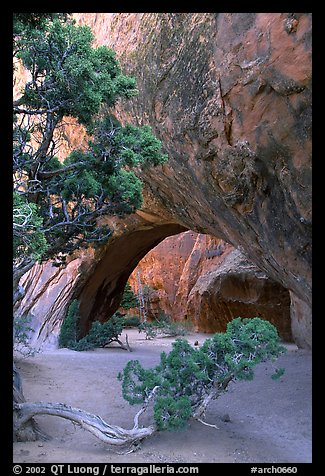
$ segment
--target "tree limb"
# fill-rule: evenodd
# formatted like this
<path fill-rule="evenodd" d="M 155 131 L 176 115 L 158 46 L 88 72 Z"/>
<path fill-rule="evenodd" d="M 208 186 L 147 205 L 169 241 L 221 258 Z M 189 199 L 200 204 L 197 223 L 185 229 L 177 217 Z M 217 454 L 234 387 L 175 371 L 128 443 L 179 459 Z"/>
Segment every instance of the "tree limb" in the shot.
<path fill-rule="evenodd" d="M 62 168 L 50 171 L 42 171 L 38 173 L 39 178 L 42 179 L 48 179 L 56 176 L 61 175 L 67 172 L 78 168 L 82 166 L 86 165 L 86 162 L 76 162 L 76 163 L 66 166 Z"/>
<path fill-rule="evenodd" d="M 193 418 L 209 426 L 214 426 L 202 421 L 201 418 L 205 413 L 207 407 L 211 401 L 211 400 L 216 399 L 220 396 L 220 394 L 224 392 L 230 382 L 234 377 L 232 374 L 224 380 L 221 385 L 217 385 L 213 388 L 209 394 L 205 396 L 203 400 L 197 408 L 193 414 Z"/>
<path fill-rule="evenodd" d="M 142 407 L 135 416 L 134 419 L 134 425 L 133 429 L 138 429 L 139 425 L 139 418 L 146 410 L 147 409 L 150 402 L 151 401 L 158 390 L 160 386 L 155 386 L 152 390 L 150 394 Z"/>
<path fill-rule="evenodd" d="M 139 428 L 137 419 L 135 417 L 135 425 L 131 430 L 124 429 L 116 425 L 111 425 L 105 422 L 100 416 L 92 414 L 80 409 L 61 403 L 38 402 L 32 403 L 24 402 L 22 403 L 14 403 L 14 409 L 17 413 L 17 418 L 15 422 L 18 429 L 25 424 L 32 418 L 37 415 L 45 414 L 60 417 L 71 421 L 77 424 L 82 428 L 88 431 L 105 443 L 119 446 L 127 444 L 132 444 L 140 441 L 152 435 L 157 429 L 153 426 Z"/>
<path fill-rule="evenodd" d="M 211 424 L 210 424 L 202 420 L 201 418 L 197 418 L 197 422 L 198 421 L 204 425 L 217 429 L 219 429 L 219 427 L 215 426 L 217 425 Z"/>

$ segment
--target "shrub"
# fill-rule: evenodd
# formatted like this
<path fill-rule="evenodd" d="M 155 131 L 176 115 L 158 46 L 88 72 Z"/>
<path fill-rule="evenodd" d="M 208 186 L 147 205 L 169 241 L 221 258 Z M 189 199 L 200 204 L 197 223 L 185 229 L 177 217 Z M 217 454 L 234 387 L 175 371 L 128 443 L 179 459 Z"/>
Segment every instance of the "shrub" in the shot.
<path fill-rule="evenodd" d="M 129 324 L 129 321 L 134 323 L 138 322 L 136 316 L 131 319 L 126 319 L 120 316 L 119 313 L 114 314 L 107 322 L 101 323 L 98 321 L 94 321 L 88 334 L 82 338 L 78 339 L 79 332 L 78 328 L 80 316 L 78 311 L 79 305 L 78 300 L 73 300 L 69 306 L 67 313 L 60 330 L 59 339 L 59 348 L 66 347 L 73 350 L 80 351 L 90 350 L 99 347 L 104 347 L 114 341 L 119 343 L 123 349 L 125 347 L 119 339 L 124 327 Z"/>
<path fill-rule="evenodd" d="M 134 308 L 139 306 L 139 301 L 136 295 L 133 291 L 129 283 L 127 281 L 124 291 L 122 299 L 120 304 L 120 308 L 126 310 Z"/>
<path fill-rule="evenodd" d="M 157 336 L 170 336 L 168 337 L 184 336 L 190 331 L 191 327 L 191 323 L 187 321 L 185 322 L 173 321 L 172 318 L 162 311 L 154 321 L 148 322 L 149 321 L 144 322 L 139 325 L 139 332 L 145 332 L 147 339 L 153 338 Z"/>
<path fill-rule="evenodd" d="M 59 339 L 58 343 L 60 348 L 66 347 L 69 348 L 73 348 L 77 340 L 78 327 L 79 315 L 78 308 L 79 310 L 79 305 L 78 300 L 72 300 L 68 308 L 68 310 L 63 322 L 60 330 Z"/>
<path fill-rule="evenodd" d="M 16 314 L 15 313 L 13 323 L 13 341 L 14 347 L 13 345 L 14 350 L 20 354 L 25 357 L 34 355 L 36 351 L 30 345 L 30 333 L 35 331 L 33 329 L 30 325 L 32 317 L 30 315 L 24 316 Z"/>
<path fill-rule="evenodd" d="M 149 339 L 153 338 L 157 336 L 157 330 L 154 324 L 154 323 L 146 321 L 140 323 L 138 327 L 139 333 L 144 332 L 146 337 L 146 340 Z"/>
<path fill-rule="evenodd" d="M 124 328 L 131 327 L 139 327 L 140 325 L 140 320 L 138 316 L 134 315 L 135 316 L 126 316 L 124 317 L 123 326 Z"/>
<path fill-rule="evenodd" d="M 79 351 L 92 349 L 98 347 L 104 347 L 114 341 L 121 343 L 118 338 L 122 334 L 124 321 L 124 318 L 118 317 L 114 314 L 108 321 L 104 323 L 100 323 L 99 321 L 94 321 L 88 335 L 79 340 L 74 346 L 74 350 L 78 350 Z"/>
<path fill-rule="evenodd" d="M 210 401 L 219 397 L 227 388 L 230 382 L 234 380 L 252 380 L 254 376 L 254 368 L 258 363 L 268 360 L 274 360 L 286 350 L 280 343 L 276 328 L 270 323 L 259 318 L 244 319 L 236 318 L 228 324 L 226 333 L 217 333 L 211 338 L 207 339 L 200 348 L 194 348 L 185 339 L 177 339 L 173 344 L 173 350 L 167 355 L 164 351 L 160 357 L 160 363 L 152 369 L 144 369 L 138 360 L 129 361 L 123 371 L 117 376 L 122 382 L 123 397 L 131 404 L 144 404 L 150 397 L 154 397 L 154 416 L 155 424 L 158 430 L 170 430 L 184 427 L 191 417 L 200 419 Z M 283 373 L 285 369 L 277 369 L 271 378 L 279 378 Z"/>
<path fill-rule="evenodd" d="M 130 350 L 127 342 L 126 346 L 120 341 L 119 337 L 122 333 L 126 319 L 115 314 L 106 322 L 102 323 L 98 321 L 94 321 L 88 334 L 79 340 L 69 340 L 66 346 L 71 349 L 77 351 L 82 351 L 91 350 L 95 348 L 102 347 L 102 348 L 113 342 L 117 342 L 123 349 Z"/>

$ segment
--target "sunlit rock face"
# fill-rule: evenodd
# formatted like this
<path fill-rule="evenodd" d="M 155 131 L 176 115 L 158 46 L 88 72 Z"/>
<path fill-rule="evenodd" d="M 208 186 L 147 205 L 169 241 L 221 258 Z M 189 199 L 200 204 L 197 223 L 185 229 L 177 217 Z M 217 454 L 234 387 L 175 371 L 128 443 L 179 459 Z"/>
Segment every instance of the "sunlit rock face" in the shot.
<path fill-rule="evenodd" d="M 290 314 L 290 293 L 278 283 L 269 278 L 238 251 L 222 240 L 190 231 L 167 238 L 144 257 L 129 278 L 131 286 L 137 295 L 142 291 L 147 301 L 147 317 L 151 320 L 164 314 L 177 321 L 191 323 L 196 330 L 209 333 L 225 331 L 227 323 L 235 317 L 261 317 L 273 323 L 284 340 L 292 341 Z M 131 309 L 130 314 L 138 313 L 138 309 Z"/>
<path fill-rule="evenodd" d="M 105 44 L 115 49 L 125 71 L 136 77 L 140 94 L 133 100 L 119 105 L 119 115 L 122 120 L 137 123 L 149 123 L 162 141 L 170 157 L 168 164 L 142 176 L 157 201 L 180 223 L 189 229 L 221 238 L 241 249 L 255 264 L 306 304 L 311 305 L 311 55 L 312 17 L 305 13 L 162 13 L 75 14 L 79 22 L 91 25 L 98 44 Z M 304 332 L 311 327 L 309 315 Z M 310 341 L 311 330 L 305 340 Z"/>
<path fill-rule="evenodd" d="M 110 217 L 102 219 L 111 227 L 112 237 L 107 244 L 96 249 L 89 248 L 75 252 L 67 261 L 67 266 L 55 267 L 52 262 L 37 264 L 21 278 L 21 284 L 25 290 L 25 295 L 15 308 L 16 313 L 30 316 L 33 330 L 31 337 L 34 347 L 55 347 L 62 322 L 72 299 L 78 299 L 79 303 L 80 317 L 79 327 L 82 335 L 87 333 L 94 320 L 106 321 L 117 310 L 128 278 L 141 259 L 152 249 L 168 236 L 187 230 L 178 224 L 153 214 L 145 213 L 140 211 L 125 218 Z"/>
<path fill-rule="evenodd" d="M 18 311 L 31 316 L 33 329 L 32 342 L 35 347 L 55 347 L 63 318 L 72 299 L 77 298 L 80 303 L 80 329 L 83 334 L 87 332 L 94 320 L 106 321 L 118 308 L 126 281 L 130 282 L 137 295 L 140 285 L 151 291 L 147 295 L 147 316 L 153 319 L 164 313 L 176 321 L 191 323 L 194 330 L 210 333 L 224 331 L 228 322 L 235 317 L 261 317 L 275 324 L 281 338 L 286 341 L 292 341 L 290 314 L 290 299 L 288 291 L 261 271 L 240 252 L 220 239 L 190 231 L 183 232 L 179 225 L 162 221 L 153 216 L 136 214 L 123 220 L 115 219 L 109 223 L 116 230 L 109 244 L 96 250 L 90 249 L 77 253 L 64 268 L 53 267 L 51 262 L 36 266 L 21 280 L 26 292 Z M 139 314 L 139 308 L 129 310 L 129 314 Z"/>
<path fill-rule="evenodd" d="M 190 230 L 224 240 L 245 255 L 261 272 L 290 291 L 293 336 L 301 346 L 311 346 L 311 65 L 311 14 L 273 13 L 112 13 L 80 13 L 74 15 L 78 22 L 90 25 L 94 32 L 97 44 L 104 44 L 115 49 L 124 71 L 136 77 L 139 93 L 135 99 L 118 104 L 117 115 L 122 121 L 137 124 L 150 124 L 169 155 L 169 163 L 142 174 L 146 196 L 142 212 L 159 218 L 162 223 L 179 226 L 178 231 Z M 110 287 L 104 278 L 96 281 L 102 291 L 97 290 L 91 275 L 106 252 L 106 248 L 98 253 L 91 265 L 85 267 L 69 296 L 80 296 L 85 329 L 94 318 L 103 318 L 102 303 L 115 303 L 125 277 L 113 279 L 119 285 Z M 165 230 L 160 236 L 161 240 L 170 233 Z M 265 288 L 265 294 L 272 297 L 272 291 Z"/>

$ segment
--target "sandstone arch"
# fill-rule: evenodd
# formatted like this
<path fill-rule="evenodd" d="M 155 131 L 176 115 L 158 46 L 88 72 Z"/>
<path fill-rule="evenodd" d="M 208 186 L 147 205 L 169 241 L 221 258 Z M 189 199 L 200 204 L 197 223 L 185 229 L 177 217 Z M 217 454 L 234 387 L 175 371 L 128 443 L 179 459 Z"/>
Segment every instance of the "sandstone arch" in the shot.
<path fill-rule="evenodd" d="M 116 311 L 119 306 L 125 285 L 131 273 L 138 263 L 150 250 L 167 237 L 184 231 L 184 228 L 179 225 L 170 223 L 159 225 L 154 227 L 149 230 L 143 229 L 136 230 L 126 233 L 111 243 L 107 250 L 103 252 L 101 260 L 96 265 L 93 271 L 85 281 L 84 279 L 81 291 L 77 294 L 80 305 L 79 306 L 81 317 L 81 330 L 86 334 L 94 320 L 104 321 Z"/>
<path fill-rule="evenodd" d="M 97 43 L 114 47 L 125 71 L 137 78 L 139 96 L 127 104 L 120 105 L 116 115 L 123 121 L 150 123 L 171 158 L 166 165 L 142 174 L 148 199 L 142 211 L 159 218 L 159 224 L 170 224 L 221 238 L 246 254 L 253 263 L 290 292 L 293 336 L 300 346 L 311 347 L 311 144 L 311 49 L 312 17 L 307 13 L 167 13 L 163 14 L 149 13 L 91 13 L 74 15 L 79 22 L 89 24 L 95 33 Z M 70 265 L 78 277 L 78 284 L 72 284 L 68 273 L 65 278 L 59 272 L 53 280 L 61 283 L 59 304 L 48 306 L 52 321 L 57 315 L 54 327 L 57 331 L 62 312 L 73 292 L 80 293 L 85 278 L 98 260 L 102 250 L 75 259 Z M 38 326 L 38 333 L 46 334 L 46 320 Z M 125 275 L 114 287 L 118 294 Z M 50 273 L 44 266 L 43 285 Z M 90 305 L 84 298 L 83 309 Z M 40 272 L 40 268 L 35 268 L 34 275 Z"/>
<path fill-rule="evenodd" d="M 288 291 L 261 271 L 240 252 L 219 239 L 191 232 L 176 224 L 141 211 L 123 220 L 109 221 L 115 232 L 107 245 L 96 250 L 85 250 L 74 256 L 65 268 L 54 268 L 51 263 L 36 266 L 23 277 L 22 284 L 27 290 L 17 312 L 32 315 L 35 332 L 32 337 L 35 346 L 56 346 L 61 324 L 71 299 L 79 299 L 80 325 L 82 336 L 88 332 L 94 320 L 105 321 L 117 310 L 128 278 L 142 265 L 142 275 L 146 284 L 155 286 L 158 290 L 152 301 L 153 316 L 163 310 L 175 320 L 191 319 L 196 330 L 207 332 L 217 332 L 224 331 L 228 322 L 235 317 L 263 317 L 277 326 L 280 336 L 286 341 L 291 341 L 290 300 Z M 209 252 L 209 248 L 222 248 L 222 254 Z M 148 268 L 152 278 L 146 276 Z M 158 289 L 163 289 L 164 297 Z"/>
<path fill-rule="evenodd" d="M 265 273 L 290 291 L 293 326 L 296 340 L 303 346 L 311 347 L 311 308 L 312 286 L 311 268 L 312 242 L 311 170 L 312 144 L 311 130 L 312 110 L 312 13 L 125 13 L 119 14 L 89 13 L 75 15 L 78 22 L 90 25 L 94 32 L 97 44 L 105 44 L 114 48 L 126 72 L 136 77 L 139 93 L 135 100 L 119 106 L 118 117 L 122 120 L 150 124 L 170 156 L 169 162 L 158 170 L 145 172 L 142 177 L 159 207 L 188 229 L 220 237 L 245 253 Z"/>
<path fill-rule="evenodd" d="M 21 284 L 25 290 L 25 294 L 22 300 L 16 306 L 17 313 L 31 316 L 32 320 L 31 324 L 34 330 L 31 336 L 31 344 L 37 347 L 52 347 L 57 345 L 57 337 L 65 314 L 71 299 L 76 298 L 80 301 L 81 329 L 82 334 L 87 333 L 93 320 L 103 321 L 111 316 L 118 307 L 127 279 L 142 257 L 166 237 L 183 232 L 187 229 L 169 219 L 142 211 L 136 213 L 123 219 L 113 218 L 106 219 L 113 230 L 113 234 L 107 245 L 96 249 L 81 250 L 69 258 L 67 266 L 58 268 L 53 266 L 52 262 L 37 264 L 27 273 L 22 277 Z"/>

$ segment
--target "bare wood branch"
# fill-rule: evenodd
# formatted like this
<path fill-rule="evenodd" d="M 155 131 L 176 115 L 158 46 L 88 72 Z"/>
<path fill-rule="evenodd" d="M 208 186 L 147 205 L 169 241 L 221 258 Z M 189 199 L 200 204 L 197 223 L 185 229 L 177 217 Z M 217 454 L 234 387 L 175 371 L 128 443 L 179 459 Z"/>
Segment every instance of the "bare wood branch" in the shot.
<path fill-rule="evenodd" d="M 71 421 L 77 424 L 82 428 L 88 431 L 105 443 L 119 446 L 127 444 L 131 444 L 142 440 L 153 434 L 157 429 L 153 426 L 140 428 L 136 425 L 130 430 L 122 428 L 116 425 L 111 425 L 104 421 L 100 416 L 92 414 L 80 409 L 61 403 L 37 402 L 31 403 L 23 402 L 21 403 L 14 403 L 14 409 L 17 413 L 17 417 L 15 423 L 18 428 L 22 426 L 32 418 L 37 415 L 44 414 L 60 417 Z"/>
<path fill-rule="evenodd" d="M 132 350 L 130 347 L 128 339 L 128 335 L 126 334 L 125 338 L 126 344 L 126 346 L 129 352 L 133 351 Z"/>
<path fill-rule="evenodd" d="M 197 422 L 198 421 L 204 425 L 215 428 L 215 429 L 219 429 L 219 427 L 215 426 L 217 425 L 211 424 L 210 424 L 202 420 L 201 418 L 197 418 Z"/>
<path fill-rule="evenodd" d="M 142 407 L 135 416 L 134 419 L 134 425 L 133 429 L 138 429 L 139 425 L 139 418 L 146 410 L 147 409 L 150 402 L 151 401 L 158 390 L 159 388 L 159 386 L 155 386 L 152 390 L 150 394 Z"/>
<path fill-rule="evenodd" d="M 221 385 L 215 384 L 215 386 L 208 395 L 206 395 L 197 408 L 193 414 L 193 418 L 199 421 L 202 423 L 201 418 L 205 413 L 207 407 L 211 401 L 211 400 L 216 399 L 220 396 L 220 394 L 224 392 L 230 382 L 234 377 L 232 374 L 226 378 L 222 383 Z"/>
<path fill-rule="evenodd" d="M 34 259 L 30 257 L 26 257 L 22 262 L 17 265 L 13 265 L 13 288 L 15 292 L 21 277 L 28 271 L 32 268 L 36 261 Z"/>
<path fill-rule="evenodd" d="M 38 115 L 56 112 L 57 111 L 60 109 L 61 105 L 56 106 L 48 109 L 36 109 L 34 110 L 22 108 L 14 105 L 13 110 L 13 112 L 19 114 Z"/>

